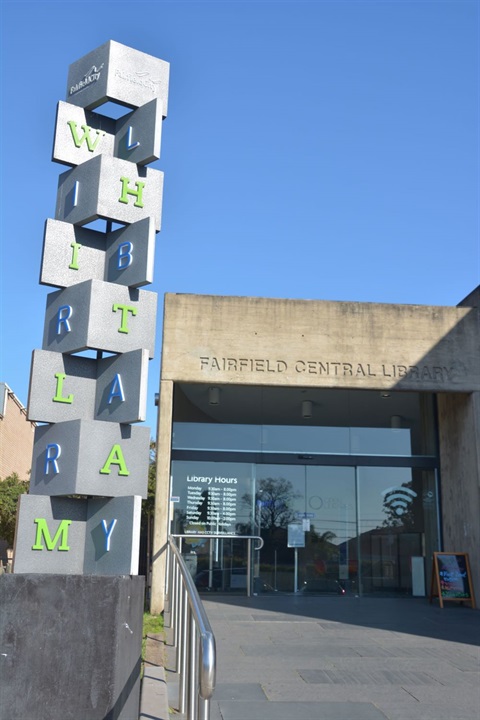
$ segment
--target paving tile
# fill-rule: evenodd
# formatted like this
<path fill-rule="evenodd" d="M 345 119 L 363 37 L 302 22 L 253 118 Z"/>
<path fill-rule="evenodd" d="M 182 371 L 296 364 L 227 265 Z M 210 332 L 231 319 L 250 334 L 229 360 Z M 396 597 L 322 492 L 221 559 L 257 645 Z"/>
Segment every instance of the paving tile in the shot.
<path fill-rule="evenodd" d="M 283 684 L 291 681 L 295 676 L 288 664 L 284 664 L 283 667 L 277 665 L 270 667 L 264 669 L 261 674 L 261 682 L 262 688 L 266 683 L 273 682 L 279 682 Z M 259 677 L 258 668 L 250 666 L 245 666 L 236 670 L 235 678 L 240 683 L 258 683 Z M 217 688 L 219 689 L 225 683 L 229 684 L 232 680 L 232 674 L 231 670 L 223 671 L 221 668 L 217 670 Z M 298 675 L 298 681 L 304 683 Z"/>
<path fill-rule="evenodd" d="M 310 702 L 347 702 L 368 702 L 378 706 L 383 702 L 390 703 L 395 702 L 419 707 L 419 702 L 402 688 L 398 686 L 380 685 L 376 686 L 358 685 L 309 684 L 302 681 L 294 682 L 273 682 L 263 684 L 263 690 L 267 698 L 271 701 Z"/>
<path fill-rule="evenodd" d="M 383 703 L 381 702 L 377 705 L 389 720 L 477 720 L 479 714 L 473 715 L 454 706 L 449 705 L 440 707 L 435 704 L 428 705 L 416 703 L 415 705 L 399 703 Z"/>
<path fill-rule="evenodd" d="M 223 720 L 385 720 L 387 716 L 371 703 L 326 702 L 310 703 L 270 702 L 262 703 L 219 703 L 219 705 Z"/>
<path fill-rule="evenodd" d="M 259 645 L 251 646 L 242 645 L 242 649 L 246 656 L 261 657 L 269 657 L 280 656 L 284 657 L 287 650 L 289 658 L 314 657 L 318 658 L 327 657 L 359 657 L 355 650 L 348 646 L 329 644 L 308 645 L 296 643 L 290 643 L 288 647 Z"/>
<path fill-rule="evenodd" d="M 251 701 L 264 701 L 267 699 L 260 684 L 256 683 L 243 683 L 224 683 L 219 686 L 215 693 L 215 700 L 220 703 L 228 701 L 246 702 Z"/>
<path fill-rule="evenodd" d="M 298 671 L 300 675 L 307 683 L 323 684 L 386 685 L 427 685 L 438 684 L 435 679 L 426 673 L 397 670 L 383 670 L 371 671 L 359 669 L 350 672 L 340 671 L 338 669 L 330 670 L 317 670 L 306 669 Z"/>
<path fill-rule="evenodd" d="M 435 686 L 422 686 L 404 685 L 403 688 L 421 703 L 432 704 L 436 704 L 440 707 L 444 704 L 451 707 L 453 706 L 459 709 L 472 711 L 472 718 L 476 718 L 475 713 L 480 716 L 480 686 L 473 687 L 469 693 L 465 687 L 457 687 L 439 685 Z"/>

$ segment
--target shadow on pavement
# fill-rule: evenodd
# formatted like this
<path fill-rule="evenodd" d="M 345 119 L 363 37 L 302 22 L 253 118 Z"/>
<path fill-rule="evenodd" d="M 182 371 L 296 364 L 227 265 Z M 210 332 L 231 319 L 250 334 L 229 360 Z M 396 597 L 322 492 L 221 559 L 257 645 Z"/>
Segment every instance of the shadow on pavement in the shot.
<path fill-rule="evenodd" d="M 459 603 L 446 603 L 443 609 L 438 606 L 438 601 L 429 602 L 428 598 L 379 598 L 339 596 L 331 597 L 296 595 L 269 595 L 251 597 L 210 594 L 201 594 L 202 600 L 208 602 L 214 602 L 223 609 L 223 613 L 235 613 L 235 609 L 240 610 L 254 620 L 312 620 L 322 623 L 342 623 L 363 627 L 367 627 L 461 643 L 480 644 L 480 611 Z M 263 618 L 258 615 L 269 614 Z"/>

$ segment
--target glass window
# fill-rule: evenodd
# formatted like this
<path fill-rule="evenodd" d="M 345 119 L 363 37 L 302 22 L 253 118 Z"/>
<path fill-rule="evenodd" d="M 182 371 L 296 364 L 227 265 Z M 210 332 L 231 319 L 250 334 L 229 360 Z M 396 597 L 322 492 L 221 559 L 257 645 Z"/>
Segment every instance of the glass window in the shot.
<path fill-rule="evenodd" d="M 350 428 L 350 454 L 357 455 L 411 456 L 412 452 L 411 443 L 411 431 L 408 429 L 396 428 Z"/>
<path fill-rule="evenodd" d="M 175 499 L 173 504 L 172 533 L 198 535 L 223 533 L 228 534 L 249 534 L 253 518 L 251 499 L 253 476 L 253 466 L 248 463 L 221 463 L 205 461 L 173 461 L 171 466 L 172 480 L 172 495 Z"/>
<path fill-rule="evenodd" d="M 262 430 L 260 426 L 250 425 L 216 424 L 204 423 L 175 422 L 173 426 L 172 449 L 185 449 L 239 451 L 259 452 L 262 447 Z"/>
<path fill-rule="evenodd" d="M 302 454 L 307 453 L 337 455 L 362 455 L 407 456 L 412 455 L 411 442 L 411 433 L 409 429 L 372 428 L 275 426 L 266 426 L 176 422 L 173 427 L 172 448 L 179 449 L 213 451 L 266 452 Z"/>
<path fill-rule="evenodd" d="M 209 403 L 210 385 L 175 384 L 173 417 L 174 421 L 173 449 L 191 449 L 332 454 L 352 454 L 392 456 L 426 455 L 433 456 L 437 454 L 434 397 L 429 393 L 364 391 L 339 389 L 246 386 L 226 385 L 216 389 L 216 404 Z M 304 412 L 306 401 L 309 412 Z"/>

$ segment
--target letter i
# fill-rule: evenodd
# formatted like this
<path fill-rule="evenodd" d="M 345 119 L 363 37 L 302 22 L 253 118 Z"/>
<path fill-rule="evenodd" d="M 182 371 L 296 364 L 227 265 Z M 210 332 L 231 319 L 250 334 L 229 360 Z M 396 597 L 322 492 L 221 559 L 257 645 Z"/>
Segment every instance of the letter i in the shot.
<path fill-rule="evenodd" d="M 78 254 L 79 250 L 82 246 L 78 243 L 74 241 L 75 242 L 72 242 L 70 246 L 72 249 L 72 257 L 71 262 L 69 266 L 69 269 L 75 270 L 79 270 L 78 263 Z"/>

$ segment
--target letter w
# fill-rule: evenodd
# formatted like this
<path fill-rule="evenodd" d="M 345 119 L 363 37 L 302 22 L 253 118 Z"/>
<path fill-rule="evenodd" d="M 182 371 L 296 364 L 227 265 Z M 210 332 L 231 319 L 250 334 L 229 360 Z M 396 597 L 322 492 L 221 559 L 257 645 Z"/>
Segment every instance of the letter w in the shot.
<path fill-rule="evenodd" d="M 61 542 L 57 549 L 60 551 L 67 551 L 71 548 L 67 545 L 68 539 L 68 530 L 72 520 L 62 520 L 53 539 L 51 537 L 46 520 L 42 518 L 34 519 L 34 522 L 37 526 L 35 543 L 32 547 L 32 550 L 41 550 L 45 549 L 44 545 L 42 543 L 42 537 L 43 539 L 47 550 L 53 550 L 61 538 Z"/>
<path fill-rule="evenodd" d="M 101 137 L 106 133 L 99 130 L 95 130 L 97 136 L 93 142 L 90 133 L 92 128 L 87 125 L 82 125 L 81 128 L 83 130 L 83 134 L 80 138 L 77 133 L 77 123 L 74 121 L 67 121 L 70 128 L 75 146 L 79 149 L 84 141 L 86 143 L 89 151 L 93 153 Z"/>

